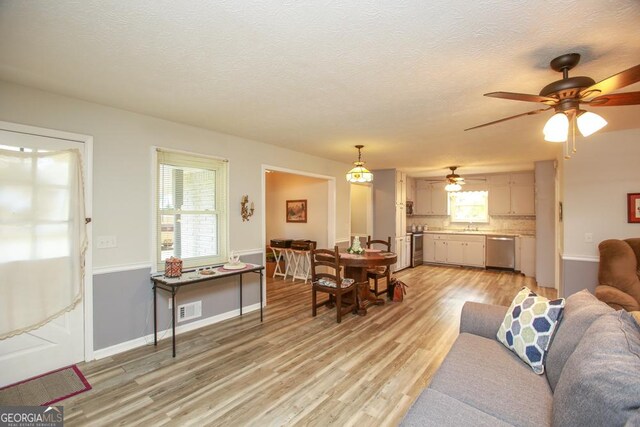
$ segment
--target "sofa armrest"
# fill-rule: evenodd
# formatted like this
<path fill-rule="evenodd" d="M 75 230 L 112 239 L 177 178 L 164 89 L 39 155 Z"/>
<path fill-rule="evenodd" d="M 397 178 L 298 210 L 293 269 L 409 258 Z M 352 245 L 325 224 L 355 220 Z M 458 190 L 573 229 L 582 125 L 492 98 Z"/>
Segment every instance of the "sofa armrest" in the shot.
<path fill-rule="evenodd" d="M 460 327 L 460 333 L 468 333 L 492 339 L 495 339 L 500 326 L 503 321 L 509 307 L 472 302 L 467 301 L 464 305 L 462 309 Z"/>
<path fill-rule="evenodd" d="M 629 311 L 636 311 L 640 310 L 640 303 L 637 301 L 630 295 L 617 288 L 607 285 L 598 285 L 595 290 L 595 296 L 600 300 L 617 310 L 622 309 Z"/>

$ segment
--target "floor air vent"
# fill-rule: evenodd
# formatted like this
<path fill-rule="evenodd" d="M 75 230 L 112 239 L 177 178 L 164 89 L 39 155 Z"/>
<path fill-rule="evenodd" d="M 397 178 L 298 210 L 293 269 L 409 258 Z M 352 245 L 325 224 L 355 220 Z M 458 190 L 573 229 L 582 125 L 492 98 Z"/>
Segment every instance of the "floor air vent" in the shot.
<path fill-rule="evenodd" d="M 186 321 L 189 320 L 201 317 L 202 313 L 202 302 L 200 301 L 193 302 L 181 305 L 178 306 L 178 322 Z"/>

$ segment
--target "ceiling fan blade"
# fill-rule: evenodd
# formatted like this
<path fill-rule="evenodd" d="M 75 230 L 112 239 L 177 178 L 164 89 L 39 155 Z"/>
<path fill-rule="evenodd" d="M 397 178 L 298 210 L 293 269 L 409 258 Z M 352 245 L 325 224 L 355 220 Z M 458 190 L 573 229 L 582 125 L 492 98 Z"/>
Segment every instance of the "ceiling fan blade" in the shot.
<path fill-rule="evenodd" d="M 640 92 L 629 92 L 625 93 L 622 93 L 605 95 L 597 97 L 588 102 L 588 106 L 612 106 L 635 105 L 640 105 Z"/>
<path fill-rule="evenodd" d="M 547 107 L 549 108 L 540 109 L 508 117 L 480 125 L 466 129 L 464 130 L 466 131 L 483 127 L 495 124 L 516 118 L 525 116 L 538 114 L 549 110 L 553 108 L 554 107 Z"/>
<path fill-rule="evenodd" d="M 558 101 L 557 99 L 549 97 L 537 95 L 530 94 L 526 94 L 507 92 L 491 92 L 483 95 L 485 96 L 504 99 L 531 102 L 539 102 L 544 103 L 550 105 L 555 105 Z"/>
<path fill-rule="evenodd" d="M 583 98 L 591 96 L 597 96 L 605 94 L 627 86 L 640 81 L 640 64 L 633 67 L 609 77 L 585 89 L 580 92 L 580 97 Z"/>

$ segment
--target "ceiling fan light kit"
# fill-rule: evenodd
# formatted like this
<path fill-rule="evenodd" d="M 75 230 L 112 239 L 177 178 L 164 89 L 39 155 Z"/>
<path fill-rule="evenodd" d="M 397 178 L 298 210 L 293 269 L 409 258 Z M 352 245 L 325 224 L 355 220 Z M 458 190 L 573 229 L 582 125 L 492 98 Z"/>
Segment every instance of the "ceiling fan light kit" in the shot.
<path fill-rule="evenodd" d="M 445 179 L 446 180 L 445 191 L 450 192 L 456 192 L 461 190 L 464 183 L 464 178 L 459 175 L 455 172 L 458 167 L 456 166 L 450 166 L 451 173 L 446 176 Z"/>
<path fill-rule="evenodd" d="M 544 137 L 545 140 L 551 142 L 566 142 L 568 134 L 569 128 L 569 120 L 567 116 L 562 112 L 558 112 L 551 117 L 546 123 L 543 129 Z"/>
<path fill-rule="evenodd" d="M 373 174 L 369 170 L 364 167 L 364 163 L 361 159 L 361 149 L 365 146 L 361 145 L 356 145 L 355 147 L 358 151 L 358 160 L 354 162 L 354 167 L 346 175 L 346 181 L 353 183 L 365 183 L 373 181 Z"/>
<path fill-rule="evenodd" d="M 606 126 L 608 122 L 599 115 L 581 109 L 579 105 L 584 104 L 595 107 L 608 106 L 640 105 L 640 92 L 632 92 L 613 94 L 608 93 L 640 81 L 640 64 L 605 79 L 596 83 L 591 77 L 581 76 L 569 77 L 568 72 L 580 62 L 580 55 L 576 53 L 570 53 L 555 58 L 550 62 L 550 66 L 554 71 L 562 72 L 564 78 L 549 84 L 542 89 L 538 95 L 507 92 L 494 92 L 485 94 L 485 96 L 512 100 L 541 103 L 547 107 L 501 119 L 470 128 L 464 130 L 476 129 L 520 117 L 537 114 L 553 109 L 556 113 L 546 122 L 543 131 L 545 141 L 566 143 L 565 152 L 565 158 L 570 158 L 570 152 L 576 153 L 575 142 L 575 131 L 576 127 L 585 138 Z M 572 141 L 572 150 L 569 149 L 569 135 Z"/>
<path fill-rule="evenodd" d="M 577 124 L 578 128 L 583 136 L 587 137 L 601 129 L 607 125 L 607 121 L 600 116 L 594 113 L 586 111 L 582 111 L 577 118 Z"/>

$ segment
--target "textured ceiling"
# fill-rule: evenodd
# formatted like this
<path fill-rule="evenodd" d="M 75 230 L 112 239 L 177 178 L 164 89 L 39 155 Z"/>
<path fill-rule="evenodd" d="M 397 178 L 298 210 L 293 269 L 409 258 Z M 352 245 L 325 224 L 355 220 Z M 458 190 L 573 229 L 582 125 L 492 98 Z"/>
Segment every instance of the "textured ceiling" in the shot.
<path fill-rule="evenodd" d="M 465 128 L 539 107 L 534 104 L 486 98 L 482 93 L 499 90 L 532 93 L 561 76 L 548 68 L 548 62 L 560 53 L 579 52 L 584 58 L 572 75 L 587 75 L 598 81 L 640 62 L 640 1 L 560 0 L 339 1 L 218 0 L 180 1 L 166 0 L 18 1 L 0 0 L 0 79 L 273 144 L 344 162 L 356 160 L 355 144 L 365 144 L 363 156 L 369 168 L 396 167 L 417 175 L 439 173 L 448 165 L 459 164 L 461 173 L 528 167 L 536 160 L 554 158 L 557 145 L 542 140 L 541 129 L 548 115 L 531 116 L 464 133 Z M 605 131 L 639 127 L 640 106 L 597 109 L 610 123 Z M 638 83 L 623 90 L 640 90 Z"/>

